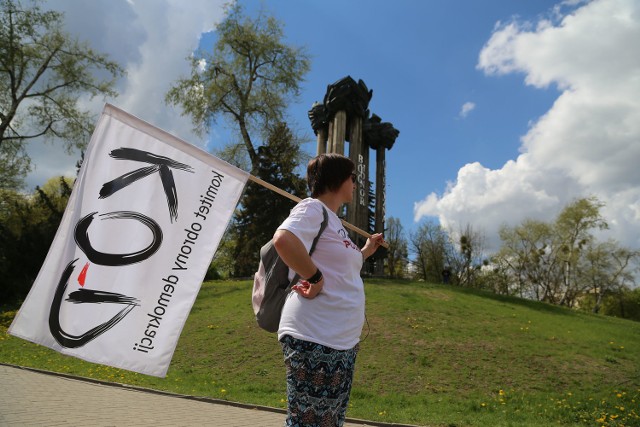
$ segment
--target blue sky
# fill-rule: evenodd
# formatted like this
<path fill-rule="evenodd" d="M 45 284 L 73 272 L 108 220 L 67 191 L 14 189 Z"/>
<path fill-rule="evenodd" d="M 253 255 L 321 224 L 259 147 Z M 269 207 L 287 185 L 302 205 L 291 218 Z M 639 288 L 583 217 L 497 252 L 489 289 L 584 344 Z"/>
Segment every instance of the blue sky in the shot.
<path fill-rule="evenodd" d="M 374 94 L 369 109 L 401 131 L 394 147 L 387 154 L 387 216 L 399 217 L 406 231 L 414 230 L 421 221 L 435 220 L 454 231 L 469 224 L 486 235 L 488 250 L 498 247 L 497 231 L 502 224 L 514 225 L 529 217 L 549 221 L 572 199 L 594 195 L 607 204 L 602 213 L 612 226 L 607 235 L 628 246 L 640 247 L 640 72 L 640 3 L 636 0 L 396 0 L 323 0 L 242 0 L 249 16 L 262 7 L 282 21 L 288 43 L 305 47 L 313 62 L 298 101 L 289 108 L 293 127 L 309 139 L 304 150 L 315 154 L 315 140 L 306 115 L 313 102 L 323 100 L 327 85 L 347 75 L 364 81 Z M 228 141 L 228 131 L 218 126 L 206 140 L 195 136 L 179 110 L 164 105 L 163 98 L 171 82 L 188 72 L 186 57 L 199 43 L 210 44 L 216 24 L 223 18 L 222 0 L 93 0 L 48 0 L 44 5 L 66 12 L 68 30 L 119 61 L 129 73 L 117 85 L 121 96 L 109 102 L 200 147 L 217 148 Z M 58 173 L 74 174 L 77 155 L 63 157 L 57 148 L 33 144 L 31 149 L 37 168 L 27 181 L 31 187 Z M 83 100 L 83 104 L 98 114 L 105 100 Z"/>
<path fill-rule="evenodd" d="M 525 134 L 530 122 L 548 110 L 557 96 L 555 88 L 535 89 L 524 84 L 522 75 L 489 77 L 476 68 L 480 51 L 490 37 L 497 22 L 511 21 L 516 16 L 526 20 L 548 15 L 555 1 L 494 1 L 459 0 L 453 1 L 282 1 L 266 2 L 252 0 L 242 2 L 249 14 L 255 14 L 262 7 L 283 22 L 288 43 L 306 47 L 312 59 L 312 68 L 306 79 L 299 102 L 291 108 L 291 116 L 305 132 L 311 132 L 306 113 L 314 101 L 322 101 L 327 85 L 347 75 L 363 80 L 373 92 L 370 109 L 401 132 L 395 145 L 387 154 L 387 216 L 399 217 L 406 230 L 414 227 L 414 204 L 431 192 L 442 193 L 464 164 L 478 161 L 488 168 L 499 168 L 508 160 L 517 157 L 521 136 Z M 463 117 L 461 111 L 466 102 L 476 106 Z M 306 150 L 315 152 L 313 134 Z"/>

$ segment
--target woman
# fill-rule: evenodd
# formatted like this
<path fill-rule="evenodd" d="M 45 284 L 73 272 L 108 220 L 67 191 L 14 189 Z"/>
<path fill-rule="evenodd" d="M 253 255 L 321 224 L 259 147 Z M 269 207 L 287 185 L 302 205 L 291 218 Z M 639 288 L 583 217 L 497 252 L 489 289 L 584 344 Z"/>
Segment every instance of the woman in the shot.
<path fill-rule="evenodd" d="M 312 197 L 301 201 L 274 234 L 274 244 L 279 255 L 292 271 L 304 278 L 294 286 L 284 305 L 277 337 L 282 345 L 287 373 L 288 414 L 285 426 L 343 426 L 350 393 L 358 344 L 364 321 L 365 297 L 360 271 L 365 259 L 373 254 L 383 242 L 382 234 L 373 234 L 361 250 L 352 242 L 336 213 L 343 204 L 351 201 L 355 187 L 354 163 L 348 158 L 337 154 L 323 154 L 311 160 L 307 168 L 307 181 Z M 320 237 L 313 254 L 309 257 L 309 250 L 323 220 L 323 207 L 328 212 L 328 224 Z"/>

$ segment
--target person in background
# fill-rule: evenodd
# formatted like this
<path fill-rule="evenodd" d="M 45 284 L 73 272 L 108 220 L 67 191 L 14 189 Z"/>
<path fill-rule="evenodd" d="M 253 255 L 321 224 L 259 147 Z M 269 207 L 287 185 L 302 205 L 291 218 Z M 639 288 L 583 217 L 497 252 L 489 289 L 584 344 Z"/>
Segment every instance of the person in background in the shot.
<path fill-rule="evenodd" d="M 343 426 L 350 394 L 358 345 L 365 317 L 365 299 L 364 286 L 360 273 L 364 260 L 373 254 L 384 241 L 382 234 L 373 234 L 361 249 L 352 242 L 336 213 L 342 205 L 352 200 L 356 178 L 353 162 L 347 157 L 336 154 L 322 154 L 311 160 L 307 168 L 307 181 L 312 197 L 303 200 L 293 208 L 289 216 L 279 227 L 274 236 L 274 245 L 281 258 L 290 268 L 290 279 L 296 273 L 305 278 L 294 285 L 285 302 L 278 331 L 278 338 L 282 346 L 287 375 L 288 410 L 285 426 Z M 313 254 L 309 257 L 309 250 L 323 220 L 323 207 L 328 211 L 328 224 L 319 239 Z"/>

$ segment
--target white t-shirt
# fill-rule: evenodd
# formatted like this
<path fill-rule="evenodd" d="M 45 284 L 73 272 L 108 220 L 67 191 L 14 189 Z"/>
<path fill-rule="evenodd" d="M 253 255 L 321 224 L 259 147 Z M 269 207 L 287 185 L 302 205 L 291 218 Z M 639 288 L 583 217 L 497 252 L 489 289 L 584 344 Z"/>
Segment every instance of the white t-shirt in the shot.
<path fill-rule="evenodd" d="M 319 240 L 311 257 L 315 264 L 323 274 L 324 282 L 322 291 L 313 299 L 304 298 L 295 292 L 291 292 L 286 299 L 279 326 L 278 339 L 286 335 L 323 345 L 338 350 L 347 350 L 353 348 L 359 341 L 364 321 L 365 302 L 364 287 L 360 274 L 363 258 L 360 249 L 351 241 L 338 216 L 317 199 L 308 198 L 301 201 L 291 212 L 289 216 L 278 228 L 292 233 L 303 243 L 308 253 L 323 220 L 322 206 L 327 210 L 328 223 Z M 296 274 L 290 269 L 290 279 Z"/>

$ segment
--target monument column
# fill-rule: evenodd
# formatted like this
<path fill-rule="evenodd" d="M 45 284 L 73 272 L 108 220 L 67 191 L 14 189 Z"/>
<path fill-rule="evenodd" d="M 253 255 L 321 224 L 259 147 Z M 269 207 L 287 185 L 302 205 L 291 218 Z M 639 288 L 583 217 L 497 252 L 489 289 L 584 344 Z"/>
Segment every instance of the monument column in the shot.
<path fill-rule="evenodd" d="M 375 221 L 374 229 L 375 233 L 384 233 L 385 226 L 386 204 L 386 178 L 385 173 L 386 169 L 385 150 L 384 146 L 378 146 L 376 153 L 376 190 Z M 376 262 L 375 267 L 375 274 L 379 276 L 384 275 L 384 263 L 382 259 L 381 262 Z"/>
<path fill-rule="evenodd" d="M 317 154 L 334 153 L 345 155 L 345 141 L 349 142 L 348 155 L 355 165 L 356 173 L 356 188 L 353 200 L 346 206 L 346 221 L 370 233 L 384 232 L 385 210 L 386 150 L 391 149 L 399 133 L 390 123 L 382 123 L 381 118 L 375 115 L 369 118 L 368 106 L 373 94 L 360 79 L 357 84 L 351 77 L 347 76 L 328 86 L 323 102 L 314 104 L 308 115 L 313 129 L 317 136 Z M 373 212 L 371 212 L 369 195 L 371 184 L 369 177 L 370 148 L 376 150 L 375 198 L 376 204 Z M 375 272 L 380 275 L 384 274 L 383 261 L 387 253 L 380 248 L 376 254 Z M 351 232 L 353 241 L 361 247 L 365 240 Z M 370 215 L 375 215 L 375 222 L 371 226 Z"/>
<path fill-rule="evenodd" d="M 327 137 L 326 152 L 350 156 L 356 167 L 357 180 L 354 200 L 346 208 L 346 221 L 364 230 L 369 230 L 367 213 L 369 200 L 368 159 L 368 147 L 363 144 L 362 129 L 362 123 L 368 112 L 367 107 L 372 95 L 362 80 L 355 82 L 351 77 L 347 76 L 328 86 L 322 105 L 316 102 L 308 114 L 316 135 L 321 135 L 321 129 L 326 129 Z M 322 121 L 326 122 L 326 126 L 317 127 L 316 123 Z M 322 153 L 322 144 L 318 143 L 318 154 Z M 357 236 L 353 234 L 354 243 L 359 241 Z M 347 151 L 345 144 L 346 140 L 350 143 Z M 320 120 L 321 115 L 325 118 Z"/>
<path fill-rule="evenodd" d="M 369 146 L 376 151 L 376 196 L 374 231 L 376 233 L 384 233 L 386 212 L 385 208 L 386 202 L 386 150 L 391 149 L 399 133 L 391 123 L 383 123 L 377 115 L 373 114 L 364 127 L 364 133 L 365 139 Z M 376 275 L 384 275 L 384 260 L 386 253 L 382 248 L 377 251 L 375 258 L 375 267 L 374 271 Z"/>
<path fill-rule="evenodd" d="M 326 109 L 323 105 L 316 102 L 308 113 L 308 117 L 311 123 L 312 128 L 317 138 L 317 155 L 328 152 L 328 126 L 327 113 Z"/>
<path fill-rule="evenodd" d="M 331 144 L 332 150 L 331 152 L 345 155 L 344 148 L 346 136 L 347 116 L 346 110 L 341 110 L 336 112 L 331 123 L 332 127 L 332 142 Z"/>
<path fill-rule="evenodd" d="M 327 137 L 328 137 L 326 128 L 322 128 L 318 130 L 317 137 L 317 154 L 323 154 L 327 152 Z"/>
<path fill-rule="evenodd" d="M 357 116 L 351 119 L 350 128 L 350 134 L 349 157 L 355 163 L 356 183 L 356 189 L 352 200 L 347 209 L 347 221 L 353 224 L 361 224 L 357 227 L 367 230 L 361 226 L 368 223 L 369 185 L 369 169 L 368 165 L 369 161 L 369 148 L 363 143 L 362 128 L 362 118 Z"/>

